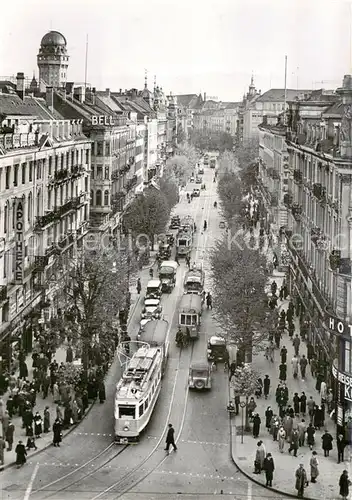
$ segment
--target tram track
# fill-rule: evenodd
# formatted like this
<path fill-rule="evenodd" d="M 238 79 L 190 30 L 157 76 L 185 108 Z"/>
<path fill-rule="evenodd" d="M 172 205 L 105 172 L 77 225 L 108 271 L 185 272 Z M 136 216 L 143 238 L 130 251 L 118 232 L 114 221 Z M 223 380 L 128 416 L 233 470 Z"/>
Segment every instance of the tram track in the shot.
<path fill-rule="evenodd" d="M 114 499 L 118 499 L 147 478 L 151 474 L 167 460 L 168 454 L 157 460 L 152 465 L 147 472 L 143 472 L 140 477 L 136 477 L 141 470 L 141 468 L 147 464 L 147 462 L 151 460 L 159 448 L 161 443 L 165 437 L 165 433 L 167 428 L 175 399 L 176 389 L 178 377 L 180 370 L 178 371 L 173 388 L 173 392 L 166 421 L 162 432 L 156 444 L 146 457 L 136 465 L 116 482 L 92 498 L 91 500 L 97 500 L 102 498 L 110 492 L 114 492 Z M 175 442 L 177 443 L 182 433 L 186 415 L 189 393 L 188 385 L 186 386 L 182 416 Z M 189 363 L 190 364 L 193 357 L 194 345 L 192 342 Z M 182 352 L 188 352 L 181 348 L 179 359 L 179 366 L 181 361 Z"/>

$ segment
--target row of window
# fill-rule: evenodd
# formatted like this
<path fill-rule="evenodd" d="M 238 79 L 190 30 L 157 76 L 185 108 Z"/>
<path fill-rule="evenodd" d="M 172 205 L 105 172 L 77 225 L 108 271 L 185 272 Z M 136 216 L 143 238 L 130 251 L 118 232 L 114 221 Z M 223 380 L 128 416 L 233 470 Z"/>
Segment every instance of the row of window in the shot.
<path fill-rule="evenodd" d="M 110 203 L 110 194 L 108 190 L 104 190 L 104 196 L 101 190 L 97 190 L 95 193 L 95 198 L 94 196 L 94 192 L 95 191 L 91 190 L 90 195 L 91 204 L 95 206 L 108 206 Z"/>

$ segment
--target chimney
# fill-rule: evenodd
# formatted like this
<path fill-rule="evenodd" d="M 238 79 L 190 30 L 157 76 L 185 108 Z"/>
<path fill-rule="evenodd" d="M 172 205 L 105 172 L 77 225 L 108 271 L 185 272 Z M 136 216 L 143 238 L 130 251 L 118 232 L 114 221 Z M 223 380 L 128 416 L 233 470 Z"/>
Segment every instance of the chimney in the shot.
<path fill-rule="evenodd" d="M 131 92 L 131 98 L 133 99 L 137 97 L 137 89 L 132 89 Z"/>
<path fill-rule="evenodd" d="M 72 96 L 73 92 L 74 82 L 66 82 L 65 89 L 66 87 L 66 94 L 70 96 Z"/>
<path fill-rule="evenodd" d="M 205 92 L 204 93 L 204 102 L 206 102 L 207 98 L 207 96 Z"/>
<path fill-rule="evenodd" d="M 83 87 L 78 87 L 74 88 L 74 96 L 80 103 L 84 103 L 85 101 L 85 88 Z"/>
<path fill-rule="evenodd" d="M 25 92 L 25 82 L 24 73 L 22 72 L 18 72 L 16 78 L 16 91 L 19 97 L 23 100 L 24 100 Z"/>
<path fill-rule="evenodd" d="M 109 98 L 110 96 L 110 88 L 106 88 L 106 92 L 108 96 Z"/>
<path fill-rule="evenodd" d="M 94 86 L 92 89 L 91 100 L 92 98 L 92 105 L 95 105 L 96 103 L 96 89 Z"/>
<path fill-rule="evenodd" d="M 122 95 L 122 88 L 119 89 L 119 94 Z"/>
<path fill-rule="evenodd" d="M 46 94 L 45 96 L 46 100 L 46 104 L 48 108 L 52 111 L 53 111 L 53 104 L 54 96 L 53 87 L 51 86 L 47 86 L 46 89 Z"/>

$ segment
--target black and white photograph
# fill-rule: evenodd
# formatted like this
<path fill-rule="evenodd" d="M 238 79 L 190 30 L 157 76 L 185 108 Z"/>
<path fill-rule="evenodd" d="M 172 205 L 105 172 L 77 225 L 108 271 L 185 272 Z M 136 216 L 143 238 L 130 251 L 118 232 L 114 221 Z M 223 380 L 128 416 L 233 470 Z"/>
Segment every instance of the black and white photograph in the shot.
<path fill-rule="evenodd" d="M 352 477 L 352 0 L 329 0 L 13 0 L 1 6 L 0 65 L 0 500 L 214 500 L 351 499 Z"/>

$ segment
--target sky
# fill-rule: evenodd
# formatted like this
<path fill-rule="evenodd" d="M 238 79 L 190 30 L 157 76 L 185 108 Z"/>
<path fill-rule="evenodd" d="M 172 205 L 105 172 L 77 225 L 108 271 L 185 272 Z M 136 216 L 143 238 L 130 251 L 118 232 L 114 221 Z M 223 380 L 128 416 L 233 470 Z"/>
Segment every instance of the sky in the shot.
<path fill-rule="evenodd" d="M 148 72 L 148 87 L 152 90 L 155 74 L 158 85 L 167 93 L 180 94 L 206 92 L 208 97 L 215 97 L 223 101 L 239 101 L 248 89 L 252 73 L 256 87 L 262 91 L 284 87 L 285 59 L 287 54 L 287 88 L 335 88 L 341 85 L 344 74 L 352 73 L 351 48 L 352 3 L 338 0 L 96 0 L 10 0 L 1 11 L 0 54 L 0 76 L 11 76 L 22 70 L 29 77 L 38 73 L 36 58 L 42 37 L 50 30 L 57 30 L 65 36 L 70 61 L 67 81 L 84 82 L 86 41 L 88 35 L 88 83 L 100 90 L 107 88 L 114 90 L 136 88 L 143 89 L 145 68 Z"/>

